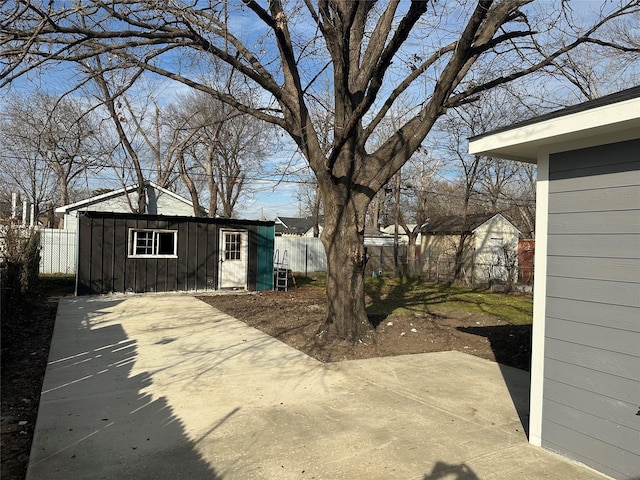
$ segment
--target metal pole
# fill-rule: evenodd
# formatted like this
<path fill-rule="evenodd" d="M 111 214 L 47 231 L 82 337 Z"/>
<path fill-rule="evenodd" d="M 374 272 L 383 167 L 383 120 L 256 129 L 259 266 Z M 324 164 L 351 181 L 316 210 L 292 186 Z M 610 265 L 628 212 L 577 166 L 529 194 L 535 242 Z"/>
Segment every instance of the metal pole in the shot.
<path fill-rule="evenodd" d="M 394 262 L 394 275 L 398 275 L 398 248 L 399 212 L 400 189 L 401 183 L 401 171 L 398 171 L 396 175 L 395 202 L 395 207 L 394 244 L 393 252 Z"/>

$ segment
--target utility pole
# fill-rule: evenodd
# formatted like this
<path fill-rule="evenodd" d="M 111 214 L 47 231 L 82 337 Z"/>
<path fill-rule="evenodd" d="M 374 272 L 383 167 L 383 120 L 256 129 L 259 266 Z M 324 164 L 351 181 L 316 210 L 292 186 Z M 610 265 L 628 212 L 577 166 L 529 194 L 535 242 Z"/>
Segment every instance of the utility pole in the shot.
<path fill-rule="evenodd" d="M 398 255 L 398 247 L 399 239 L 398 241 L 399 227 L 399 211 L 400 213 L 399 205 L 400 197 L 401 175 L 401 170 L 399 170 L 396 175 L 395 197 L 394 228 L 394 245 L 393 249 L 394 263 L 394 274 L 397 276 L 399 272 Z"/>

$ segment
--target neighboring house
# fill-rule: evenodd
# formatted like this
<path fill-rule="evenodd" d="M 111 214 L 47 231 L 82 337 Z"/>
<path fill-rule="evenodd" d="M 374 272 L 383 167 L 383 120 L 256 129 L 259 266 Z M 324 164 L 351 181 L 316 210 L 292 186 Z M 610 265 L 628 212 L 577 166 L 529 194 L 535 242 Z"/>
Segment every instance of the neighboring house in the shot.
<path fill-rule="evenodd" d="M 409 236 L 402 225 L 398 225 L 398 242 L 401 244 L 409 244 Z M 380 229 L 381 232 L 385 234 L 395 236 L 395 230 L 396 228 L 394 224 L 386 226 Z M 421 230 L 421 226 L 417 224 L 408 224 L 407 227 L 411 233 L 417 229 Z M 416 246 L 419 246 L 421 244 L 422 234 L 419 230 L 416 239 Z"/>
<path fill-rule="evenodd" d="M 314 221 L 312 216 L 304 217 L 289 217 L 277 216 L 275 219 L 275 230 L 276 236 L 299 236 L 314 237 Z M 322 225 L 323 219 L 322 215 L 319 219 L 319 231 L 322 232 Z"/>
<path fill-rule="evenodd" d="M 79 213 L 88 211 L 105 212 L 131 213 L 131 205 L 137 205 L 137 186 L 134 185 L 91 197 L 87 199 L 56 208 L 55 213 L 64 217 L 64 229 L 43 229 L 41 239 L 42 243 L 40 273 L 76 273 L 77 245 L 78 217 Z M 148 180 L 145 184 L 146 188 L 147 214 L 157 214 L 179 216 L 194 216 L 194 210 L 192 202 Z"/>
<path fill-rule="evenodd" d="M 257 290 L 270 290 L 273 286 L 274 222 L 198 217 L 185 217 L 87 211 L 80 213 L 78 219 L 79 246 L 76 291 L 77 295 L 133 292 L 137 293 L 181 291 L 202 291 L 226 289 Z"/>
<path fill-rule="evenodd" d="M 277 216 L 275 219 L 275 232 L 276 236 L 314 237 L 313 227 L 314 225 L 313 217 L 287 217 Z M 393 246 L 393 236 L 386 233 L 375 228 L 369 227 L 365 227 L 365 245 L 370 246 Z M 322 228 L 323 217 L 319 217 L 319 231 L 322 232 Z"/>
<path fill-rule="evenodd" d="M 462 258 L 463 270 L 463 279 L 470 284 L 486 284 L 496 282 L 515 282 L 517 275 L 517 259 L 519 231 L 512 223 L 499 213 L 489 213 L 485 214 L 470 214 L 465 218 L 459 215 L 444 216 L 426 223 L 422 229 L 421 255 L 422 271 L 428 279 L 437 281 L 452 280 L 455 268 L 455 255 L 462 236 L 466 236 Z"/>
<path fill-rule="evenodd" d="M 55 213 L 64 215 L 64 229 L 73 231 L 77 231 L 78 212 L 86 211 L 132 213 L 131 205 L 137 205 L 137 186 L 133 185 L 99 195 L 77 202 L 56 208 Z M 194 207 L 191 201 L 150 181 L 145 181 L 147 209 L 146 214 L 159 215 L 194 216 Z"/>
<path fill-rule="evenodd" d="M 394 247 L 394 235 L 386 233 L 374 227 L 366 226 L 364 233 L 364 245 L 367 247 Z M 406 240 L 402 240 L 399 236 L 398 240 L 398 244 L 406 244 Z"/>
<path fill-rule="evenodd" d="M 537 202 L 532 360 L 529 439 L 532 443 L 563 454 L 617 479 L 631 479 L 640 476 L 640 86 L 470 139 L 469 151 L 473 154 L 537 163 Z"/>

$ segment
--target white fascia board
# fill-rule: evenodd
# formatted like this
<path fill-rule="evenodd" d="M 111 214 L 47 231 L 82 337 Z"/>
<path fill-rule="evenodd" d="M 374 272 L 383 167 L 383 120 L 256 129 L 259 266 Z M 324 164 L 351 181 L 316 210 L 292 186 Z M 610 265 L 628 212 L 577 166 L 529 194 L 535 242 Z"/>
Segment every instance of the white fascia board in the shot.
<path fill-rule="evenodd" d="M 136 187 L 135 185 L 130 187 L 126 187 L 115 190 L 73 203 L 58 207 L 55 210 L 56 213 L 67 213 L 74 210 L 77 210 L 87 205 L 91 205 L 97 203 L 99 203 L 107 199 L 122 195 L 128 191 L 133 191 Z"/>
<path fill-rule="evenodd" d="M 568 145 L 573 145 L 577 148 L 591 146 L 640 137 L 640 98 L 634 98 L 625 101 L 517 127 L 482 136 L 469 142 L 469 153 L 479 155 L 516 160 L 533 163 L 537 162 L 538 152 L 542 150 L 548 153 L 552 153 L 566 150 Z"/>
<path fill-rule="evenodd" d="M 193 202 L 190 200 L 178 194 L 160 186 L 155 183 L 149 180 L 148 185 L 151 186 L 162 193 L 172 197 L 192 207 L 193 207 Z"/>
<path fill-rule="evenodd" d="M 70 204 L 55 208 L 55 213 L 67 213 L 74 210 L 78 210 L 86 206 L 96 204 L 108 199 L 116 197 L 133 192 L 137 189 L 137 184 L 131 186 L 118 189 Z M 162 193 L 172 197 L 192 207 L 193 207 L 193 203 L 189 200 L 169 190 L 162 187 L 151 181 L 147 181 L 147 187 L 150 186 Z"/>

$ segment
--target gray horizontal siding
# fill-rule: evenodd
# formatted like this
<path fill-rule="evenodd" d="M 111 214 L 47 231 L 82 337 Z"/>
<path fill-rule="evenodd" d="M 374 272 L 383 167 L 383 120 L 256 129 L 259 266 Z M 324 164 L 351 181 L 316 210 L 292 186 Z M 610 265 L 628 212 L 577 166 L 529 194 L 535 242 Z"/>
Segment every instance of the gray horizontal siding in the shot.
<path fill-rule="evenodd" d="M 619 173 L 610 173 L 583 177 L 578 179 L 574 178 L 556 179 L 549 186 L 549 194 L 554 195 L 560 193 L 574 191 L 580 191 L 608 189 L 616 189 L 622 187 L 636 187 L 640 181 L 640 173 L 631 171 L 632 172 L 625 172 L 622 179 Z"/>
<path fill-rule="evenodd" d="M 546 335 L 549 340 L 565 341 L 598 349 L 609 349 L 613 352 L 633 356 L 635 356 L 635 364 L 632 368 L 636 370 L 640 370 L 640 332 L 636 332 L 620 329 L 612 328 L 609 326 L 585 324 L 581 322 L 555 318 L 546 326 Z M 598 355 L 597 350 L 594 354 Z"/>
<path fill-rule="evenodd" d="M 567 405 L 583 412 L 589 412 L 593 415 L 608 421 L 622 425 L 628 424 L 630 419 L 635 416 L 638 410 L 638 404 L 627 402 L 605 395 L 601 395 L 566 384 L 552 380 L 548 380 L 548 387 L 545 391 L 545 400 L 549 400 Z"/>
<path fill-rule="evenodd" d="M 550 165 L 549 172 L 553 174 L 554 179 L 573 178 L 605 174 L 607 173 L 636 172 L 640 149 L 640 139 L 627 141 L 558 153 L 553 155 L 554 162 Z"/>
<path fill-rule="evenodd" d="M 568 456 L 613 478 L 623 480 L 636 480 L 640 471 L 639 456 L 613 445 L 604 444 L 596 438 L 583 434 L 565 426 L 548 421 L 543 430 L 543 447 Z"/>
<path fill-rule="evenodd" d="M 585 310 L 590 303 L 594 302 L 640 308 L 640 289 L 638 283 L 620 282 L 615 282 L 566 277 L 549 277 L 547 281 L 548 297 L 556 297 L 582 301 L 587 302 L 582 306 Z M 603 323 L 606 323 L 606 319 L 603 319 Z"/>
<path fill-rule="evenodd" d="M 640 392 L 640 387 L 637 381 L 633 381 L 623 377 L 597 371 L 573 364 L 551 358 L 545 358 L 545 378 L 570 385 L 578 389 L 592 392 L 599 395 L 607 396 L 628 403 L 637 403 Z"/>
<path fill-rule="evenodd" d="M 629 142 L 552 155 L 550 162 L 544 388 L 542 439 L 544 446 L 570 456 L 616 478 L 629 478 L 640 474 L 640 416 L 636 415 L 640 400 L 640 139 Z"/>
<path fill-rule="evenodd" d="M 640 258 L 640 238 L 636 235 L 615 234 L 597 235 L 548 235 L 548 255 L 553 256 L 618 258 L 636 259 Z"/>
<path fill-rule="evenodd" d="M 550 192 L 554 199 L 553 204 L 549 206 L 549 215 L 563 213 L 587 213 L 592 212 L 637 210 L 640 206 L 640 186 L 636 185 L 629 185 L 620 187 L 585 189 L 585 185 L 581 184 L 575 187 L 581 189 L 570 191 Z M 636 180 L 640 183 L 640 178 Z"/>
<path fill-rule="evenodd" d="M 637 332 L 640 315 L 640 309 L 631 307 L 592 302 L 587 304 L 583 301 L 554 297 L 548 297 L 546 302 L 547 306 L 547 313 L 546 315 L 548 319 L 556 319 L 579 320 L 582 324 L 601 325 L 607 328 L 619 329 Z M 547 329 L 552 322 L 552 320 L 548 320 Z"/>
<path fill-rule="evenodd" d="M 568 405 L 549 400 L 547 401 L 548 415 L 554 422 L 567 428 L 575 429 L 576 432 L 595 438 L 599 435 L 603 434 L 612 441 L 610 444 L 632 454 L 640 454 L 640 442 L 638 442 L 638 431 L 592 415 L 575 408 L 572 404 Z"/>
<path fill-rule="evenodd" d="M 549 338 L 548 336 L 545 343 L 545 351 L 548 359 L 553 359 L 566 364 L 579 365 L 584 368 L 638 382 L 640 382 L 640 358 L 636 355 L 616 352 L 611 350 L 593 347 L 582 343 L 574 343 L 570 336 L 570 340 Z"/>
<path fill-rule="evenodd" d="M 613 211 L 604 209 L 605 215 L 594 209 L 587 212 L 573 213 L 558 213 L 550 214 L 550 222 L 553 229 L 547 232 L 552 235 L 583 234 L 640 234 L 640 217 L 636 210 L 621 210 Z M 638 188 L 637 195 L 640 200 L 640 188 Z"/>
<path fill-rule="evenodd" d="M 636 282 L 640 274 L 640 259 L 598 258 L 590 257 L 582 259 L 577 263 L 573 257 L 553 256 L 548 259 L 547 273 L 550 277 L 560 277 L 571 271 L 573 277 L 578 278 L 594 280 L 607 280 L 615 282 Z"/>

